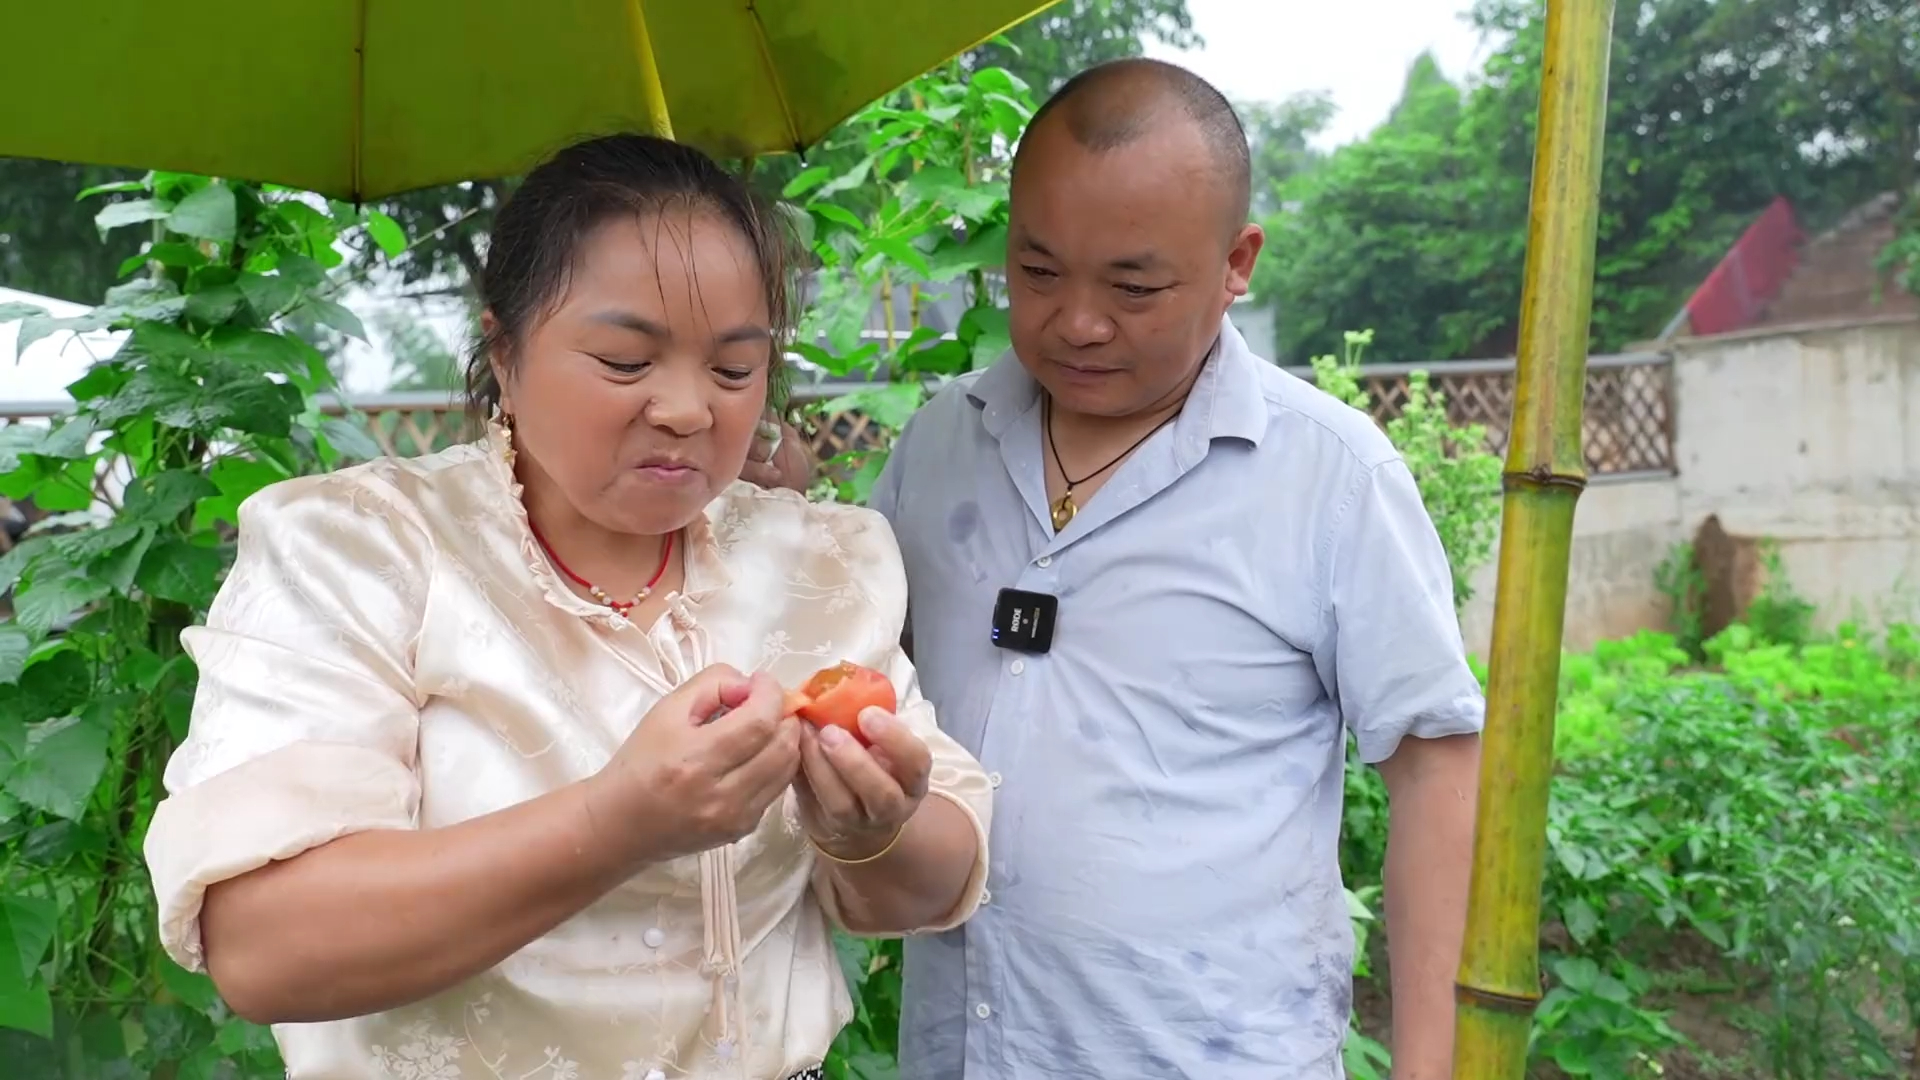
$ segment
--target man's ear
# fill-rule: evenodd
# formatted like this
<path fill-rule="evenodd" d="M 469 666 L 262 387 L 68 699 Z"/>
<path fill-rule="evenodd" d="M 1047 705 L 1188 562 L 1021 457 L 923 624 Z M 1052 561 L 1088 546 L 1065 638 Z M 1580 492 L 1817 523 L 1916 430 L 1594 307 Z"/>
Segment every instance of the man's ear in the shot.
<path fill-rule="evenodd" d="M 1250 223 L 1243 226 L 1236 235 L 1228 253 L 1228 270 L 1226 278 L 1226 286 L 1229 293 L 1237 298 L 1247 294 L 1258 257 L 1264 244 L 1264 231 L 1259 225 Z"/>

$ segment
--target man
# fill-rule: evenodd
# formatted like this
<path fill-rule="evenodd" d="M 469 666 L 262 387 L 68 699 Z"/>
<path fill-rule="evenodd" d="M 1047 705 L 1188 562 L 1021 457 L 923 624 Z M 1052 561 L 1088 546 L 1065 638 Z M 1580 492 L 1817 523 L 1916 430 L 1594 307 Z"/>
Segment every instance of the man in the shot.
<path fill-rule="evenodd" d="M 1455 975 L 1464 923 L 1483 698 L 1464 657 L 1445 556 L 1407 468 L 1370 419 L 1253 355 L 1224 313 L 1246 290 L 1264 237 L 1249 221 L 1249 146 L 1230 105 L 1207 83 L 1177 67 L 1139 59 L 1100 66 L 1067 83 L 1035 117 L 1017 149 L 1007 269 L 1013 353 L 985 372 L 947 386 L 916 415 L 895 446 L 871 502 L 894 523 L 909 577 L 914 661 L 943 726 L 989 769 L 997 786 L 988 901 L 963 929 L 908 941 L 901 1070 L 911 1080 L 1338 1078 L 1351 998 L 1352 935 L 1337 863 L 1346 731 L 1383 774 L 1392 800 L 1386 895 L 1397 1080 L 1429 1080 L 1450 1075 Z"/>

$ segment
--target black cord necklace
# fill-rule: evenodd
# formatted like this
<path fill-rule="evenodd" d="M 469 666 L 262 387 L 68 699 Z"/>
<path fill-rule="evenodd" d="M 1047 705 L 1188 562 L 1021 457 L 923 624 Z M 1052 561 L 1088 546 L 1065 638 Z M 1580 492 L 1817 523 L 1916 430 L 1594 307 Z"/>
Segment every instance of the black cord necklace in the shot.
<path fill-rule="evenodd" d="M 1063 531 L 1076 515 L 1078 507 L 1073 495 L 1074 489 L 1111 469 L 1179 415 L 1179 410 L 1174 411 L 1119 454 L 1097 469 L 1078 480 L 1073 479 L 1068 475 L 1054 439 L 1052 420 L 1051 396 L 1043 400 L 1044 422 L 1049 448 L 1065 485 L 1065 490 L 1061 497 L 1050 504 L 1050 518 L 1056 533 Z"/>

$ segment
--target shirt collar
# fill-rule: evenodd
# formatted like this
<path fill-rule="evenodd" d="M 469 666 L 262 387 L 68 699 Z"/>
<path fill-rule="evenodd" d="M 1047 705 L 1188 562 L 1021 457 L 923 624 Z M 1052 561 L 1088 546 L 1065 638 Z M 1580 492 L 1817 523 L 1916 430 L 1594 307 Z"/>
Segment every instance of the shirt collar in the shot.
<path fill-rule="evenodd" d="M 1253 353 L 1229 317 L 1222 316 L 1219 335 L 1185 404 L 1178 423 L 1182 443 L 1206 444 L 1217 438 L 1238 438 L 1258 446 L 1266 432 L 1268 420 L 1260 368 L 1267 363 Z M 1038 404 L 1040 389 L 1011 349 L 975 379 L 967 391 L 968 398 L 982 409 L 982 424 L 997 440 L 1015 420 Z"/>

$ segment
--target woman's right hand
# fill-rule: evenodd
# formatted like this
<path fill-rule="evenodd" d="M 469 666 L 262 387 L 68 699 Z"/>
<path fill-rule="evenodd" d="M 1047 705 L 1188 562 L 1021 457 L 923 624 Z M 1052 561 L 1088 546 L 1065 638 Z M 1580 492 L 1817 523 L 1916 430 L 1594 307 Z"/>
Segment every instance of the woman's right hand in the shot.
<path fill-rule="evenodd" d="M 784 714 L 782 686 L 764 672 L 748 676 L 725 664 L 707 667 L 652 707 L 607 765 L 586 783 L 587 802 L 595 837 L 619 858 L 636 867 L 694 854 L 738 840 L 754 830 L 770 805 L 786 792 L 800 766 L 800 719 Z"/>

